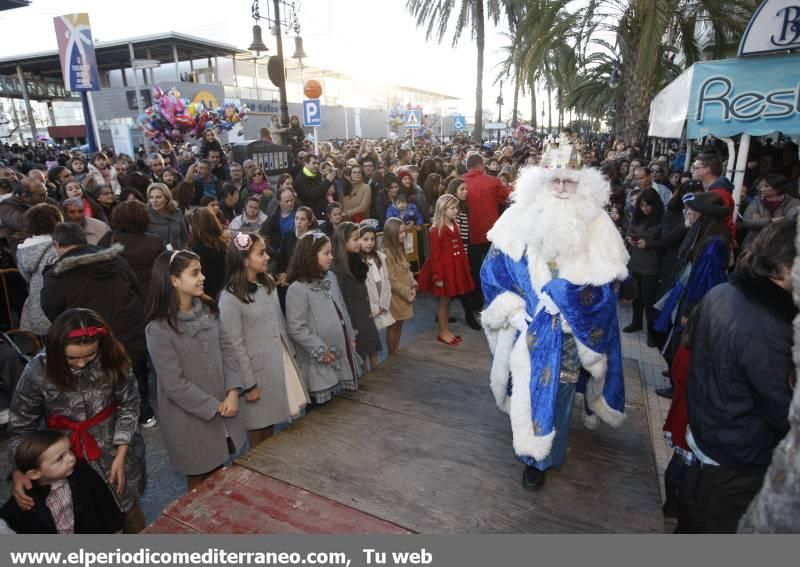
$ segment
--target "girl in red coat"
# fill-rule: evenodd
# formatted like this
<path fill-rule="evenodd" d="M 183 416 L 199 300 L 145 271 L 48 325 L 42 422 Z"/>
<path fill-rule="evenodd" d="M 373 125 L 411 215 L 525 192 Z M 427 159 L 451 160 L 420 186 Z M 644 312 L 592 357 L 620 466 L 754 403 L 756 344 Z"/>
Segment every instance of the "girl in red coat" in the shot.
<path fill-rule="evenodd" d="M 448 327 L 450 301 L 454 297 L 461 296 L 473 290 L 475 285 L 471 275 L 465 247 L 461 238 L 459 228 L 455 220 L 459 212 L 459 201 L 454 195 L 446 194 L 439 197 L 436 203 L 433 224 L 430 230 L 430 255 L 422 269 L 419 278 L 420 289 L 427 291 L 438 297 L 437 315 L 439 328 L 438 341 L 453 346 L 460 344 L 461 338 L 451 333 Z"/>

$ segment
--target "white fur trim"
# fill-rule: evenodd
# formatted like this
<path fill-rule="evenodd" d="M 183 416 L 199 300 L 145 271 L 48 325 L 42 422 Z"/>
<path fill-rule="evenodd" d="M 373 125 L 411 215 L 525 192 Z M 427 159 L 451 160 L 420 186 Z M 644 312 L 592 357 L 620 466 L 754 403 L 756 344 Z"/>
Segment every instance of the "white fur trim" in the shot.
<path fill-rule="evenodd" d="M 596 416 L 605 423 L 614 428 L 620 427 L 623 423 L 625 418 L 625 414 L 610 407 L 603 396 L 603 390 L 605 382 L 605 376 L 601 378 L 593 378 L 587 381 L 586 387 L 587 405 Z"/>
<path fill-rule="evenodd" d="M 481 314 L 481 322 L 484 327 L 494 330 L 498 330 L 507 327 L 509 319 L 517 312 L 526 308 L 526 302 L 522 297 L 512 292 L 506 291 L 497 296 Z"/>
<path fill-rule="evenodd" d="M 510 403 L 510 399 L 507 393 L 507 388 L 510 372 L 509 363 L 514 343 L 515 331 L 509 328 L 496 333 L 492 333 L 494 346 L 492 350 L 494 356 L 492 366 L 490 373 L 490 387 L 495 399 L 497 405 L 500 410 L 507 414 L 509 413 Z M 487 331 L 487 339 L 489 334 Z"/>
<path fill-rule="evenodd" d="M 591 374 L 594 379 L 599 379 L 604 380 L 607 372 L 607 356 L 603 353 L 599 353 L 587 347 L 576 338 L 576 342 L 578 354 L 582 366 Z"/>
<path fill-rule="evenodd" d="M 555 428 L 550 434 L 543 436 L 536 436 L 534 433 L 531 402 L 529 390 L 531 376 L 530 357 L 525 334 L 520 334 L 512 350 L 510 360 L 511 373 L 513 380 L 513 387 L 509 410 L 513 439 L 513 445 L 515 452 L 518 456 L 527 456 L 541 461 L 550 453 L 555 435 Z"/>

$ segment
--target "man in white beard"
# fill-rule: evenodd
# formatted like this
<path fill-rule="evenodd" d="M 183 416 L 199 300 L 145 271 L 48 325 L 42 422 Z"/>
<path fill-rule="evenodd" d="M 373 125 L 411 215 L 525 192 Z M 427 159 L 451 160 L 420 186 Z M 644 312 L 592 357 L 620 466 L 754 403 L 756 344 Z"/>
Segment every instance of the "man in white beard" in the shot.
<path fill-rule="evenodd" d="M 488 234 L 492 247 L 481 269 L 481 282 L 487 303 L 481 320 L 493 354 L 490 384 L 499 408 L 510 415 L 515 453 L 526 464 L 522 486 L 533 491 L 542 487 L 547 469 L 560 468 L 565 459 L 570 418 L 576 393 L 584 395 L 584 424 L 591 429 L 598 426 L 598 418 L 614 428 L 622 424 L 624 417 L 624 383 L 616 307 L 618 283 L 627 278 L 628 255 L 620 236 L 604 208 L 609 196 L 609 185 L 597 170 L 577 169 L 577 150 L 562 140 L 560 147 L 553 143 L 543 154 L 543 166 L 524 169 L 512 194 L 513 203 Z"/>

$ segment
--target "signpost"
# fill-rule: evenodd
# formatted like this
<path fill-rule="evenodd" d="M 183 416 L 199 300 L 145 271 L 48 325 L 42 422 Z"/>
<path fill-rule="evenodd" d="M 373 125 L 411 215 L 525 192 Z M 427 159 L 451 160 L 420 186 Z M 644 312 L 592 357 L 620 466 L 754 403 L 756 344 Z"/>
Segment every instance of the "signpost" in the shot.
<path fill-rule="evenodd" d="M 83 104 L 83 110 L 86 124 L 87 140 L 91 153 L 98 150 L 98 141 L 95 136 L 95 129 L 87 92 L 101 89 L 95 54 L 88 12 L 54 17 L 54 23 L 62 71 L 66 90 L 73 92 L 80 92 Z"/>
<path fill-rule="evenodd" d="M 414 146 L 414 134 L 415 130 L 421 128 L 422 120 L 422 110 L 406 110 L 404 114 L 404 125 L 407 129 L 411 130 L 411 143 L 412 149 Z"/>
<path fill-rule="evenodd" d="M 305 127 L 313 127 L 314 145 L 316 155 L 319 155 L 318 146 L 317 126 L 321 126 L 321 107 L 319 99 L 303 100 L 303 119 Z"/>
<path fill-rule="evenodd" d="M 465 116 L 461 115 L 453 116 L 453 129 L 457 131 L 462 131 L 466 129 L 466 120 Z"/>

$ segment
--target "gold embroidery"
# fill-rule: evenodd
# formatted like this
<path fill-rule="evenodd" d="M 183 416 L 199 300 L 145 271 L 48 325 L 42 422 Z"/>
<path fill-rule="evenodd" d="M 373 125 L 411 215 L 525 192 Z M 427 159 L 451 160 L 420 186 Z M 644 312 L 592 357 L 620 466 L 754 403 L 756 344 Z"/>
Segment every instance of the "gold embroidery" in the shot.
<path fill-rule="evenodd" d="M 537 421 L 535 420 L 533 421 L 533 425 L 534 435 L 537 436 L 542 436 L 543 432 L 541 424 Z"/>
<path fill-rule="evenodd" d="M 546 367 L 543 371 L 539 381 L 539 384 L 544 387 L 547 387 L 550 383 L 552 376 L 552 372 L 550 367 Z"/>
<path fill-rule="evenodd" d="M 592 305 L 594 302 L 594 294 L 592 288 L 586 286 L 581 292 L 581 304 L 585 306 Z"/>
<path fill-rule="evenodd" d="M 590 331 L 589 342 L 592 346 L 598 344 L 604 335 L 604 330 L 600 328 L 596 327 Z"/>
<path fill-rule="evenodd" d="M 538 341 L 538 336 L 534 333 L 528 332 L 526 338 L 527 345 L 529 350 L 532 350 L 536 345 Z"/>

